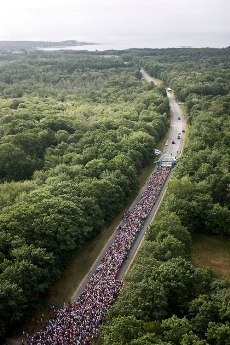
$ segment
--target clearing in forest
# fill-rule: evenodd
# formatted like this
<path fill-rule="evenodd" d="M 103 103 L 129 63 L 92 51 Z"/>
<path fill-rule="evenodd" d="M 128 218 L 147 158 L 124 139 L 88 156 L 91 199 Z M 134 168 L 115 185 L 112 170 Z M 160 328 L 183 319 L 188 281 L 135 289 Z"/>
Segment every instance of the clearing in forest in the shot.
<path fill-rule="evenodd" d="M 198 267 L 205 267 L 205 268 L 209 267 L 213 269 L 217 273 L 219 277 L 224 278 L 230 278 L 230 238 L 226 237 L 218 237 L 202 234 L 195 234 L 193 238 L 193 242 L 192 259 L 193 264 Z"/>

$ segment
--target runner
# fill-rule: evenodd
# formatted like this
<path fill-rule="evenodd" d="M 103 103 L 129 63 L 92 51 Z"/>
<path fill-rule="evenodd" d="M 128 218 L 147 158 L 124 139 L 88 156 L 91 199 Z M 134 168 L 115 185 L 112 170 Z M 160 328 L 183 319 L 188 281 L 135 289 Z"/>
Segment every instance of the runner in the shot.
<path fill-rule="evenodd" d="M 124 225 L 117 228 L 117 235 L 100 262 L 96 270 L 89 280 L 77 301 L 68 303 L 59 309 L 54 309 L 52 317 L 46 324 L 43 330 L 34 334 L 32 337 L 27 337 L 27 344 L 48 345 L 91 345 L 93 341 L 98 335 L 108 310 L 117 297 L 123 285 L 123 281 L 117 280 L 117 276 L 122 264 L 126 258 L 136 237 L 142 228 L 144 221 L 149 214 L 166 180 L 170 170 L 170 167 L 158 167 L 156 171 L 152 173 L 148 181 L 146 188 L 138 202 L 132 210 L 125 213 L 125 221 Z"/>

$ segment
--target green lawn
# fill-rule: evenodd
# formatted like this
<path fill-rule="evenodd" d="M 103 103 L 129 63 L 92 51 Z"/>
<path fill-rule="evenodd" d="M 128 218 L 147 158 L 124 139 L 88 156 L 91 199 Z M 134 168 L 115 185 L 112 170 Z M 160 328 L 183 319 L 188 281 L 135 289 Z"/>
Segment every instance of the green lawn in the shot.
<path fill-rule="evenodd" d="M 219 277 L 224 278 L 230 278 L 230 237 L 218 237 L 202 234 L 194 234 L 193 239 L 192 262 L 196 267 L 209 267 L 213 269 L 217 273 Z"/>

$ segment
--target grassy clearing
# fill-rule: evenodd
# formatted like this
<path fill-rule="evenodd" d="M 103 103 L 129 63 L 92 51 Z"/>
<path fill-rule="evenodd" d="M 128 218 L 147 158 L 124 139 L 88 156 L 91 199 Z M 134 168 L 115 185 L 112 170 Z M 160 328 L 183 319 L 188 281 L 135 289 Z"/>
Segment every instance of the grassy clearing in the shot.
<path fill-rule="evenodd" d="M 207 268 L 209 267 L 213 269 L 217 273 L 220 278 L 230 278 L 230 237 L 218 237 L 202 234 L 195 234 L 193 237 L 192 264 L 193 262 L 194 266 Z"/>

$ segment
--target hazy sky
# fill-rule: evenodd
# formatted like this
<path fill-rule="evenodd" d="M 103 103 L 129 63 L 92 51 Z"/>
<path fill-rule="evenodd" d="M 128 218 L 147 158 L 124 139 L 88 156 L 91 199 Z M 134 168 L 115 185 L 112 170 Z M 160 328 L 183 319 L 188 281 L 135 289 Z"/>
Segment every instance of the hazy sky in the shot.
<path fill-rule="evenodd" d="M 230 8 L 230 0 L 2 0 L 0 4 L 0 40 L 46 40 L 85 39 L 101 38 L 111 36 L 124 36 L 149 34 L 165 32 L 230 32 L 230 22 L 229 18 Z"/>

